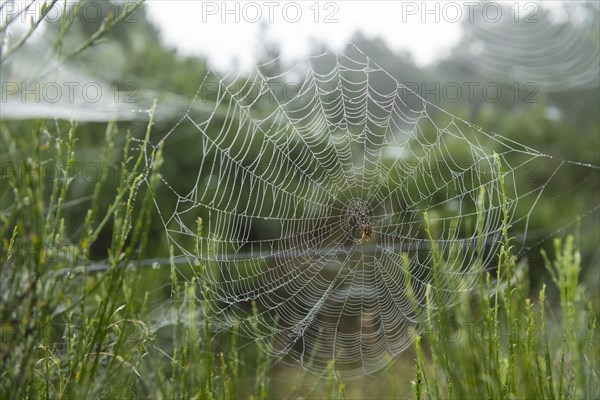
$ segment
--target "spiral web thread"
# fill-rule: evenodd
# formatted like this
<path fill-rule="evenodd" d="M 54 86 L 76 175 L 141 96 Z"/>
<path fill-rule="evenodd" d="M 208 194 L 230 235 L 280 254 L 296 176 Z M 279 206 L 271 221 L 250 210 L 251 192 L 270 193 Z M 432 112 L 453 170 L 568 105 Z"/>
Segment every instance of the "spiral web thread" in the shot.
<path fill-rule="evenodd" d="M 541 88 L 546 92 L 557 92 L 571 90 L 588 90 L 599 87 L 600 81 L 600 49 L 597 44 L 597 38 L 600 34 L 600 8 L 597 1 L 583 1 L 568 4 L 557 2 L 524 3 L 515 8 L 514 4 L 498 4 L 500 15 L 504 15 L 501 24 L 478 21 L 472 24 L 469 39 L 470 45 L 461 48 L 460 60 L 465 65 L 481 75 L 512 84 L 516 82 L 526 82 Z"/>
<path fill-rule="evenodd" d="M 154 143 L 163 143 L 162 185 L 173 201 L 155 203 L 176 256 L 185 259 L 189 268 L 179 267 L 183 277 L 196 279 L 204 288 L 197 297 L 205 303 L 215 327 L 238 325 L 240 332 L 268 348 L 274 357 L 297 362 L 316 374 L 330 364 L 345 377 L 373 373 L 410 345 L 414 332 L 426 315 L 426 286 L 434 285 L 440 304 L 452 304 L 458 294 L 472 288 L 482 270 L 493 269 L 501 240 L 505 212 L 511 226 L 520 225 L 525 232 L 531 211 L 548 182 L 564 163 L 557 161 L 548 181 L 522 186 L 524 166 L 546 155 L 498 135 L 491 134 L 438 108 L 410 91 L 350 43 L 344 53 L 325 52 L 272 77 L 272 63 L 263 64 L 244 79 L 207 73 L 188 111 L 174 127 Z M 180 180 L 179 164 L 192 165 L 195 181 Z M 204 101 L 210 95 L 217 101 Z"/>

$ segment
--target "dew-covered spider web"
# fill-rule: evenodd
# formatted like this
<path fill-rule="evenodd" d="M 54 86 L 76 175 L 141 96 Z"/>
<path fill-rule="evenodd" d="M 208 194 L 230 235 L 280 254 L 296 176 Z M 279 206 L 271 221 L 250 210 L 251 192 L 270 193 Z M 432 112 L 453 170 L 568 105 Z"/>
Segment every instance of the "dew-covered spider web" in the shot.
<path fill-rule="evenodd" d="M 259 66 L 244 77 L 207 72 L 188 111 L 169 132 L 153 138 L 146 162 L 150 165 L 161 157 L 161 200 L 155 202 L 174 256 L 185 261 L 177 267 L 187 279 L 194 278 L 203 289 L 196 291 L 216 327 L 238 326 L 240 333 L 254 339 L 278 359 L 296 362 L 313 372 L 323 371 L 329 363 L 345 377 L 374 372 L 409 346 L 427 312 L 427 286 L 435 286 L 439 304 L 451 305 L 459 293 L 471 290 L 484 270 L 494 270 L 506 223 L 510 233 L 519 231 L 524 244 L 532 211 L 555 175 L 567 164 L 598 175 L 595 165 L 560 161 L 507 138 L 490 133 L 451 114 L 417 96 L 352 44 L 342 53 L 327 51 L 281 72 L 276 61 Z M 531 166 L 543 167 L 543 174 L 531 180 Z"/>

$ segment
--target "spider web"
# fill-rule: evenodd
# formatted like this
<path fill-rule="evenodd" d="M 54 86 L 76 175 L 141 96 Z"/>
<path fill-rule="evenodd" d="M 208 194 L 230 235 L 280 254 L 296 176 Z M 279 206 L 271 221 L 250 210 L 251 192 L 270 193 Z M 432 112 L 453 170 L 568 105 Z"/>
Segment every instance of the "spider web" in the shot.
<path fill-rule="evenodd" d="M 451 304 L 459 293 L 472 289 L 482 270 L 494 270 L 497 252 L 503 240 L 503 220 L 526 233 L 532 209 L 555 174 L 565 163 L 501 136 L 484 132 L 478 127 L 448 113 L 409 90 L 352 44 L 342 54 L 329 51 L 312 57 L 282 73 L 273 73 L 276 60 L 256 68 L 249 76 L 221 76 L 211 71 L 206 74 L 189 109 L 171 130 L 157 138 L 152 150 L 162 147 L 162 187 L 170 200 L 154 200 L 175 256 L 185 260 L 178 268 L 182 276 L 198 280 L 204 289 L 198 292 L 216 326 L 239 326 L 240 332 L 266 347 L 274 357 L 298 362 L 312 372 L 323 372 L 330 364 L 345 377 L 373 373 L 409 346 L 427 311 L 427 286 L 434 286 L 439 297 L 437 304 Z M 539 159 L 556 161 L 546 180 L 524 186 L 526 167 Z M 147 165 L 156 162 L 154 151 L 148 151 Z M 181 179 L 182 174 L 192 174 L 196 180 Z M 587 169 L 597 170 L 596 166 L 574 163 Z"/>
<path fill-rule="evenodd" d="M 572 90 L 588 90 L 599 87 L 600 81 L 600 56 L 598 46 L 589 38 L 597 38 L 600 33 L 600 16 L 598 3 L 585 1 L 571 4 L 553 3 L 526 3 L 517 11 L 506 4 L 498 3 L 500 14 L 509 15 L 516 12 L 519 17 L 503 19 L 501 30 L 497 24 L 480 20 L 470 25 L 470 32 L 467 40 L 471 45 L 461 47 L 460 62 L 477 73 L 495 80 L 500 79 L 507 83 L 522 82 L 533 82 L 547 92 L 556 92 Z M 512 42 L 511 46 L 505 45 Z"/>

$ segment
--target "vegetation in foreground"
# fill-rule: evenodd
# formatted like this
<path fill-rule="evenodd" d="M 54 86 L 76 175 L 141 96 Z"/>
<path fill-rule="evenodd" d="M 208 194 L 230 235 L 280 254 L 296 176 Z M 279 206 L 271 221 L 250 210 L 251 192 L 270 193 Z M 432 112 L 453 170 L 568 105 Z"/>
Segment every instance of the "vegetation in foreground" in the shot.
<path fill-rule="evenodd" d="M 376 390 L 363 382 L 343 382 L 332 372 L 319 378 L 275 363 L 266 352 L 235 332 L 218 332 L 203 311 L 203 306 L 196 301 L 197 282 L 183 282 L 174 267 L 145 268 L 139 262 L 147 245 L 152 222 L 152 188 L 156 181 L 160 159 L 146 175 L 141 148 L 145 143 L 127 136 L 119 183 L 115 188 L 100 178 L 95 184 L 86 214 L 77 232 L 65 232 L 66 195 L 75 178 L 68 173 L 77 156 L 77 125 L 58 124 L 51 128 L 42 122 L 33 124 L 31 132 L 13 132 L 8 124 L 2 127 L 3 160 L 25 161 L 25 168 L 11 170 L 2 177 L 10 207 L 4 210 L 2 225 L 3 247 L 0 275 L 2 331 L 0 392 L 3 398 L 150 398 L 334 398 L 338 397 L 493 398 L 596 398 L 600 393 L 600 353 L 597 324 L 598 298 L 591 298 L 579 281 L 581 260 L 574 237 L 554 240 L 554 253 L 543 255 L 552 280 L 537 292 L 529 292 L 526 262 L 518 265 L 508 246 L 501 248 L 498 276 L 513 285 L 493 285 L 489 275 L 482 275 L 477 292 L 463 295 L 457 307 L 430 315 L 412 350 L 378 376 Z M 107 270 L 95 272 L 88 270 L 90 245 L 105 228 L 111 232 Z M 64 161 L 51 181 L 34 172 L 48 157 Z M 102 163 L 108 165 L 118 130 L 115 125 L 107 124 Z M 113 202 L 101 207 L 97 198 L 105 189 L 114 191 Z M 435 291 L 432 287 L 430 302 L 435 305 Z M 152 120 L 145 134 L 150 134 Z"/>

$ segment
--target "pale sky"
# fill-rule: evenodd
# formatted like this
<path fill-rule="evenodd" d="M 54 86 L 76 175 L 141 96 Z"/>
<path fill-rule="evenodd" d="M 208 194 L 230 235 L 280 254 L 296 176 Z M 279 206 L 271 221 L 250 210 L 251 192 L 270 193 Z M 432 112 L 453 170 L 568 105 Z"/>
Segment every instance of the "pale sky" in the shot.
<path fill-rule="evenodd" d="M 420 2 L 378 1 L 343 1 L 331 2 L 299 1 L 295 2 L 281 1 L 231 2 L 213 1 L 181 1 L 151 0 L 146 3 L 149 17 L 160 29 L 166 42 L 177 47 L 183 54 L 200 54 L 208 57 L 210 64 L 219 69 L 231 69 L 236 58 L 243 69 L 253 65 L 261 40 L 259 33 L 262 25 L 268 25 L 268 36 L 281 43 L 284 60 L 289 60 L 307 55 L 312 40 L 324 41 L 333 49 L 339 48 L 349 41 L 354 32 L 360 30 L 369 37 L 380 36 L 393 50 L 409 50 L 419 65 L 425 65 L 441 56 L 461 38 L 458 20 L 454 21 L 458 7 L 445 6 L 444 2 L 435 2 L 439 8 L 436 13 L 432 2 L 433 14 L 423 14 Z M 225 6 L 230 13 L 226 13 Z"/>

